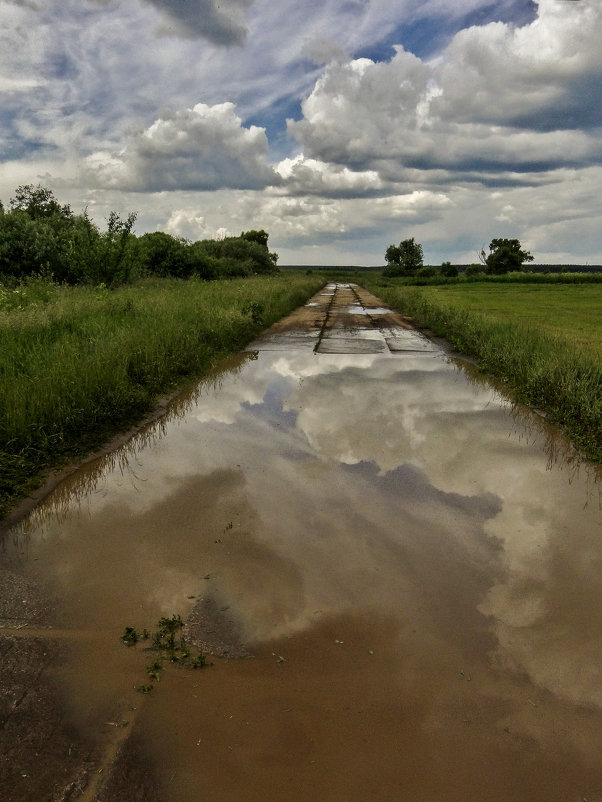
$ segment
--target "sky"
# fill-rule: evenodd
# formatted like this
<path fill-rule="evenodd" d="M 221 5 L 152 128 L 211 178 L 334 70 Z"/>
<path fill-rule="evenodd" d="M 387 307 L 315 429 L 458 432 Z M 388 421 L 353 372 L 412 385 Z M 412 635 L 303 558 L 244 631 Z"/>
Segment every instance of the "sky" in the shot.
<path fill-rule="evenodd" d="M 0 0 L 0 199 L 6 204 L 21 184 L 43 184 L 77 213 L 85 209 L 102 228 L 110 211 L 137 212 L 136 234 L 158 230 L 193 240 L 240 234 L 242 230 L 265 229 L 281 264 L 332 265 L 380 265 L 388 245 L 413 237 L 422 244 L 426 263 L 472 263 L 494 237 L 517 237 L 538 263 L 602 264 L 602 0 L 212 0 Z"/>

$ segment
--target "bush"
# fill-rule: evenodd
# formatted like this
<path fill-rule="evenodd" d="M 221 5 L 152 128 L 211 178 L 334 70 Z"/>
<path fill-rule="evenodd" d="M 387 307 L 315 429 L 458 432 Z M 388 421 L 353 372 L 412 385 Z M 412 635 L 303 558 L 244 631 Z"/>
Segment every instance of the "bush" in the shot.
<path fill-rule="evenodd" d="M 445 277 L 454 277 L 458 276 L 458 270 L 457 266 L 450 264 L 452 263 L 448 261 L 442 263 L 440 270 L 441 275 Z"/>
<path fill-rule="evenodd" d="M 262 230 L 243 231 L 240 237 L 229 237 L 221 241 L 205 240 L 190 243 L 162 232 L 147 233 L 138 238 L 132 231 L 137 214 L 131 213 L 124 218 L 112 211 L 108 217 L 106 231 L 101 232 L 85 212 L 76 216 L 68 206 L 60 206 L 49 189 L 27 185 L 18 188 L 7 212 L 0 202 L 0 280 L 18 285 L 24 278 L 43 273 L 49 275 L 58 283 L 75 284 L 101 284 L 113 288 L 144 275 L 180 278 L 187 278 L 196 275 L 207 281 L 220 277 L 243 277 L 259 274 L 266 275 L 278 273 L 277 263 L 278 255 L 268 250 L 268 233 Z"/>

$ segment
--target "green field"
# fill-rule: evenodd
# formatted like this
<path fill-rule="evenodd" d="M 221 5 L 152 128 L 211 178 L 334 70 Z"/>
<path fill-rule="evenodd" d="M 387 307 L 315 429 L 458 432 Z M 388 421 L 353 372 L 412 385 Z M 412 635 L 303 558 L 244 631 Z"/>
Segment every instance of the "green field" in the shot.
<path fill-rule="evenodd" d="M 563 427 L 579 450 L 589 458 L 602 463 L 602 284 L 541 284 L 480 282 L 427 287 L 418 287 L 364 276 L 364 285 L 390 305 L 414 319 L 419 326 L 430 328 L 435 334 L 445 337 L 460 351 L 474 356 L 483 371 L 501 378 L 513 392 L 515 400 L 547 412 L 549 419 Z"/>
<path fill-rule="evenodd" d="M 140 418 L 151 409 L 158 396 L 179 386 L 188 377 L 197 377 L 208 371 L 220 358 L 243 347 L 255 334 L 298 306 L 323 285 L 323 278 L 315 275 L 286 275 L 206 282 L 200 280 L 152 279 L 111 291 L 101 287 L 60 287 L 36 278 L 14 290 L 0 289 L 0 519 L 15 500 L 39 482 L 41 472 L 65 460 L 79 457 Z"/>
<path fill-rule="evenodd" d="M 426 296 L 439 303 L 486 314 L 490 318 L 501 322 L 511 321 L 522 327 L 532 327 L 539 331 L 560 337 L 602 358 L 602 284 L 493 284 L 476 283 L 472 284 L 433 287 L 424 290 Z"/>

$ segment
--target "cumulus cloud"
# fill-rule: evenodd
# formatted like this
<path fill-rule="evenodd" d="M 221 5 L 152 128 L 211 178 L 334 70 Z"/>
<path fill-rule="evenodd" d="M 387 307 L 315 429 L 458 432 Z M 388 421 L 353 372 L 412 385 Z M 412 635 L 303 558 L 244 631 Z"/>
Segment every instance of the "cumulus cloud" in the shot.
<path fill-rule="evenodd" d="M 373 195 L 383 189 L 384 184 L 375 171 L 354 172 L 346 167 L 328 164 L 324 162 L 305 158 L 302 154 L 292 158 L 288 158 L 281 161 L 276 169 L 285 183 L 286 191 L 291 194 L 322 195 L 328 197 Z"/>
<path fill-rule="evenodd" d="M 602 27 L 602 8 L 591 0 L 584 0 L 567 11 L 567 4 L 557 0 L 540 0 L 538 19 L 521 29 L 502 22 L 472 27 L 457 34 L 443 53 L 435 60 L 427 63 L 398 46 L 392 60 L 381 64 L 365 58 L 329 65 L 303 104 L 303 119 L 289 122 L 289 130 L 304 147 L 307 157 L 349 166 L 356 170 L 376 170 L 381 177 L 392 180 L 408 168 L 429 171 L 435 169 L 473 172 L 515 170 L 522 173 L 602 161 L 601 140 L 592 126 L 602 124 L 602 52 L 598 46 Z"/>
<path fill-rule="evenodd" d="M 148 128 L 133 138 L 124 151 L 116 155 L 101 152 L 93 154 L 86 160 L 85 178 L 97 186 L 109 188 L 119 187 L 127 190 L 156 192 L 170 190 L 213 190 L 225 187 L 248 189 L 259 189 L 279 182 L 279 177 L 267 163 L 268 143 L 264 129 L 256 126 L 245 128 L 236 114 L 232 102 L 210 106 L 200 103 L 191 108 L 173 112 L 165 112 Z"/>
<path fill-rule="evenodd" d="M 436 72 L 436 78 L 441 88 L 441 96 L 437 103 L 437 111 L 442 117 L 462 122 L 467 120 L 492 124 L 519 125 L 537 130 L 572 129 L 602 123 L 599 109 L 602 92 L 602 53 L 599 42 L 602 25 L 602 8 L 595 0 L 582 0 L 574 5 L 567 6 L 566 0 L 540 0 L 538 18 L 531 24 L 522 28 L 497 23 L 465 29 L 456 35 L 444 55 L 444 60 Z M 587 83 L 589 91 L 582 91 Z"/>
<path fill-rule="evenodd" d="M 186 209 L 174 209 L 166 223 L 165 227 L 165 231 L 173 236 L 183 237 L 188 240 L 195 241 L 201 239 L 221 239 L 225 236 L 230 236 L 229 232 L 225 228 L 221 227 L 216 228 L 208 224 L 204 216 L 196 210 Z"/>
<path fill-rule="evenodd" d="M 537 5 L 516 0 L 399 0 L 345 3 L 329 0 L 308 7 L 290 0 L 163 2 L 147 0 L 0 0 L 3 25 L 0 33 L 1 151 L 0 194 L 7 199 L 19 183 L 45 181 L 75 206 L 139 211 L 138 231 L 169 225 L 170 231 L 194 238 L 224 228 L 235 231 L 256 227 L 268 229 L 283 263 L 379 263 L 387 244 L 413 235 L 423 242 L 427 261 L 474 261 L 477 250 L 494 236 L 518 236 L 540 261 L 601 262 L 599 182 L 602 142 L 601 6 L 598 0 L 541 0 Z M 284 117 L 295 118 L 288 125 L 292 138 L 285 137 Z M 244 41 L 240 48 L 212 46 Z M 166 103 L 177 112 L 160 111 Z"/>
<path fill-rule="evenodd" d="M 160 30 L 165 33 L 188 38 L 202 37 L 217 45 L 242 45 L 246 37 L 246 28 L 244 24 L 244 14 L 254 0 L 141 0 L 158 9 L 165 18 Z"/>

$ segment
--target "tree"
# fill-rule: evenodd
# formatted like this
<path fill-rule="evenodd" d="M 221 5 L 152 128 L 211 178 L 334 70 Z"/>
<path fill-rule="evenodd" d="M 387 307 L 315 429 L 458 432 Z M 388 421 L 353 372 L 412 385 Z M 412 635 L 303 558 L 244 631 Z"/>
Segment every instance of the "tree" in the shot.
<path fill-rule="evenodd" d="M 86 271 L 86 280 L 95 284 L 103 283 L 110 287 L 115 287 L 130 280 L 134 268 L 139 264 L 138 247 L 138 241 L 132 231 L 136 218 L 136 213 L 130 213 L 124 220 L 116 212 L 111 211 L 107 220 L 107 230 L 100 235 L 95 242 L 95 247 L 90 256 Z"/>
<path fill-rule="evenodd" d="M 440 270 L 442 276 L 447 277 L 454 277 L 458 276 L 458 269 L 456 265 L 453 265 L 448 261 L 442 263 Z"/>
<path fill-rule="evenodd" d="M 72 212 L 68 204 L 63 206 L 59 204 L 51 190 L 41 185 L 35 187 L 32 184 L 19 186 L 15 191 L 15 197 L 10 200 L 11 209 L 16 210 L 20 210 L 26 212 L 31 219 L 37 220 L 56 216 L 68 219 L 72 218 Z"/>
<path fill-rule="evenodd" d="M 172 276 L 180 278 L 188 278 L 192 272 L 191 247 L 186 241 L 160 231 L 143 234 L 139 239 L 141 263 L 146 271 L 159 276 Z"/>
<path fill-rule="evenodd" d="M 489 245 L 489 252 L 488 256 L 483 248 L 480 253 L 480 258 L 485 267 L 485 272 L 489 274 L 502 274 L 512 271 L 517 271 L 521 270 L 523 263 L 533 261 L 534 257 L 527 251 L 522 250 L 520 241 L 516 239 L 494 238 Z"/>
<path fill-rule="evenodd" d="M 385 258 L 387 261 L 387 265 L 383 271 L 383 275 L 388 276 L 406 276 L 413 275 L 423 264 L 423 250 L 421 245 L 412 238 L 404 240 L 398 246 L 390 245 L 385 252 Z"/>
<path fill-rule="evenodd" d="M 245 232 L 241 232 L 241 238 L 252 242 L 256 242 L 266 248 L 268 247 L 268 240 L 269 236 L 267 232 L 263 230 L 252 230 Z"/>

